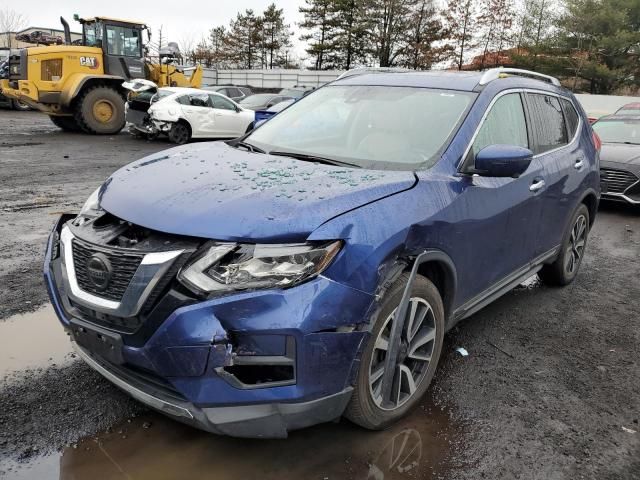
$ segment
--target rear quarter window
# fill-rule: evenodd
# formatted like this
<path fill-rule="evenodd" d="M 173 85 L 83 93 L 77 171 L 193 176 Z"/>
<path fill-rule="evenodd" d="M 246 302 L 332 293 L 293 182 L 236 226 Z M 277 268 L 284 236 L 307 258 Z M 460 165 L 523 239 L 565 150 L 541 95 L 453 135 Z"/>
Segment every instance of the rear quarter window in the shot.
<path fill-rule="evenodd" d="M 567 129 L 569 141 L 574 138 L 579 124 L 579 117 L 573 105 L 570 101 L 565 99 L 560 99 L 563 107 Z"/>
<path fill-rule="evenodd" d="M 540 154 L 560 147 L 568 143 L 568 136 L 561 105 L 559 99 L 553 96 L 541 94 L 527 93 L 527 103 L 532 131 L 534 136 L 534 140 L 532 148 L 534 154 Z"/>

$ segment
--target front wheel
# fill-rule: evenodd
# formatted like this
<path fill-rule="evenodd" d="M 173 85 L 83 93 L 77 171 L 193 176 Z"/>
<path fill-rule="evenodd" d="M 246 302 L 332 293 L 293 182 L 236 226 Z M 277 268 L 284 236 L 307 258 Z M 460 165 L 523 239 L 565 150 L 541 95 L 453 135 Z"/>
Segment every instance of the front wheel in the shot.
<path fill-rule="evenodd" d="M 434 375 L 441 352 L 444 334 L 444 310 L 441 297 L 436 287 L 426 278 L 418 275 L 413 283 L 410 300 L 400 342 L 398 357 L 391 371 L 386 371 L 386 360 L 393 326 L 396 321 L 396 313 L 410 275 L 405 273 L 388 289 L 383 298 L 381 309 L 371 333 L 368 344 L 363 353 L 353 395 L 344 415 L 353 422 L 363 427 L 375 430 L 385 428 L 407 414 L 420 400 L 426 391 Z M 391 389 L 385 399 L 383 384 L 387 375 L 391 375 Z"/>
<path fill-rule="evenodd" d="M 18 100 L 14 100 L 13 103 L 13 107 L 15 110 L 22 111 L 26 111 L 31 110 L 31 107 L 27 104 Z"/>
<path fill-rule="evenodd" d="M 123 98 L 117 90 L 113 88 L 105 86 L 99 86 L 85 90 L 76 101 L 75 114 L 74 114 L 76 121 L 83 131 L 94 134 L 114 134 L 119 132 L 125 127 L 125 103 Z"/>
<path fill-rule="evenodd" d="M 550 285 L 563 286 L 567 285 L 572 282 L 576 277 L 584 255 L 586 245 L 590 227 L 589 212 L 585 205 L 581 204 L 575 211 L 569 224 L 569 229 L 565 234 L 559 255 L 553 263 L 545 266 L 540 270 L 539 275 L 543 282 Z"/>

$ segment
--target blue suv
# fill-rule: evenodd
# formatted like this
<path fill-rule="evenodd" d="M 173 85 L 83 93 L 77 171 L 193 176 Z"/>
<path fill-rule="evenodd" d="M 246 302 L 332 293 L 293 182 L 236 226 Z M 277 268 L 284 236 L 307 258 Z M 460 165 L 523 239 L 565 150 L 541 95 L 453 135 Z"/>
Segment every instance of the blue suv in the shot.
<path fill-rule="evenodd" d="M 145 404 L 179 420 L 212 432 L 245 437 L 285 437 L 288 431 L 344 416 L 369 430 L 387 427 L 414 407 L 430 384 L 440 356 L 445 332 L 534 274 L 553 285 L 566 285 L 576 278 L 599 201 L 598 141 L 576 99 L 554 78 L 521 70 L 497 69 L 479 73 L 428 72 L 349 75 L 318 89 L 244 137 L 227 142 L 197 144 L 170 149 L 129 164 L 112 175 L 90 196 L 79 215 L 64 215 L 57 222 L 48 243 L 44 272 L 51 300 L 80 357 L 108 379 Z"/>

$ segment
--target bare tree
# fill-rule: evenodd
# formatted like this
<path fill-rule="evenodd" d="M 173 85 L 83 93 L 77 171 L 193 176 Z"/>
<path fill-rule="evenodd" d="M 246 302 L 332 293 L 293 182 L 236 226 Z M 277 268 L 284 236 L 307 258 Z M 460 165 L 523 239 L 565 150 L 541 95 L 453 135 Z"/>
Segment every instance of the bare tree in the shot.
<path fill-rule="evenodd" d="M 28 17 L 8 7 L 2 7 L 0 10 L 0 31 L 5 37 L 4 46 L 7 48 L 13 48 L 13 33 L 27 27 L 28 21 Z"/>

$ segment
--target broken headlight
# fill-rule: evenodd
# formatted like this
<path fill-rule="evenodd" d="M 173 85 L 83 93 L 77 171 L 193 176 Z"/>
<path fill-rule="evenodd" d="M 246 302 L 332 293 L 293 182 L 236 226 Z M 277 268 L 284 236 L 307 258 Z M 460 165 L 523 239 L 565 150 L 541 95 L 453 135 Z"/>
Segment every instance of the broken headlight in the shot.
<path fill-rule="evenodd" d="M 74 221 L 75 225 L 79 226 L 83 224 L 87 221 L 97 217 L 102 214 L 102 210 L 100 206 L 100 202 L 99 195 L 101 187 L 98 187 L 89 197 L 86 201 L 82 208 L 80 212 Z"/>
<path fill-rule="evenodd" d="M 198 293 L 207 294 L 223 291 L 268 288 L 284 288 L 293 286 L 315 277 L 327 268 L 341 248 L 341 241 L 336 241 L 331 243 L 319 244 L 264 245 L 234 244 L 217 244 L 209 247 L 194 261 L 189 264 L 180 271 L 178 278 L 184 285 Z"/>

